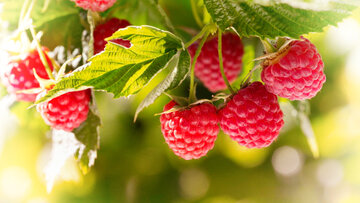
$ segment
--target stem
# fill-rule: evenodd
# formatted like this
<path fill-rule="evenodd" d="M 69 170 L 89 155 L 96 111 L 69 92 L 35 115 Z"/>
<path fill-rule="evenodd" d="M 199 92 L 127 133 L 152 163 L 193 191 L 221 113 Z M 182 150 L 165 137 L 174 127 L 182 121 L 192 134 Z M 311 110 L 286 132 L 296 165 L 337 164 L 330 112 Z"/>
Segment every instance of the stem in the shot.
<path fill-rule="evenodd" d="M 266 39 L 262 40 L 261 41 L 265 49 L 266 53 L 272 53 L 276 51 L 276 50 L 270 42 Z"/>
<path fill-rule="evenodd" d="M 191 4 L 192 12 L 196 22 L 197 23 L 199 27 L 203 27 L 203 22 L 201 20 L 197 10 L 195 0 L 191 0 Z"/>
<path fill-rule="evenodd" d="M 244 78 L 241 84 L 241 88 L 245 86 L 246 86 L 247 83 L 250 82 L 250 79 L 252 75 L 257 69 L 261 67 L 261 64 L 259 64 L 257 65 L 249 71 L 249 72 Z"/>
<path fill-rule="evenodd" d="M 185 44 L 185 48 L 188 48 L 190 46 L 196 41 L 202 37 L 205 33 L 209 31 L 210 24 L 205 26 L 204 26 L 202 30 L 199 32 L 201 33 L 199 33 L 188 42 Z"/>
<path fill-rule="evenodd" d="M 90 34 L 89 47 L 88 58 L 91 58 L 93 56 L 94 52 L 94 37 L 93 33 L 95 28 L 95 22 L 94 15 L 95 15 L 97 14 L 92 12 L 94 11 L 89 10 L 87 14 L 87 19 L 90 26 Z"/>
<path fill-rule="evenodd" d="M 177 35 L 178 35 L 178 34 L 174 26 L 168 16 L 164 10 L 160 5 L 158 2 L 157 4 L 153 5 L 155 6 L 162 17 L 167 28 L 169 28 L 170 31 Z M 152 2 L 154 1 L 149 1 Z"/>
<path fill-rule="evenodd" d="M 19 25 L 17 26 L 21 27 L 21 25 L 23 22 L 25 16 L 26 10 L 27 12 L 28 5 L 30 0 L 25 0 L 23 5 L 21 9 L 19 20 Z"/>
<path fill-rule="evenodd" d="M 40 43 L 36 37 L 36 33 L 33 27 L 34 26 L 30 26 L 30 31 L 32 35 L 33 39 L 36 43 L 37 50 L 39 54 L 41 60 L 49 77 L 49 78 L 54 80 L 55 79 L 53 75 L 47 60 L 42 50 Z"/>
<path fill-rule="evenodd" d="M 50 0 L 45 0 L 42 10 L 42 12 L 45 12 L 47 9 L 50 3 Z"/>
<path fill-rule="evenodd" d="M 227 87 L 233 95 L 235 92 L 232 88 L 225 74 L 223 65 L 222 50 L 222 32 L 219 28 L 218 33 L 218 50 L 219 64 L 222 77 Z"/>
<path fill-rule="evenodd" d="M 193 103 L 196 100 L 195 95 L 194 81 L 195 75 L 195 66 L 197 59 L 199 56 L 201 52 L 201 50 L 203 46 L 206 41 L 207 37 L 208 39 L 209 32 L 206 32 L 204 37 L 202 39 L 197 49 L 193 58 L 193 60 L 191 65 L 190 86 L 189 99 L 189 103 Z"/>

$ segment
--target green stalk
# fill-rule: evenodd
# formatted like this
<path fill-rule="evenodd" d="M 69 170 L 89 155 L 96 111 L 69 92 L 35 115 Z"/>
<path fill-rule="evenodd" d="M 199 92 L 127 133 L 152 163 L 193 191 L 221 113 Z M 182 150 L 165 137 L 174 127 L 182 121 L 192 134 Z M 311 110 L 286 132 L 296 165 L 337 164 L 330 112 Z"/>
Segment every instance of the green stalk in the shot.
<path fill-rule="evenodd" d="M 45 55 L 42 50 L 40 42 L 38 41 L 36 37 L 36 33 L 33 27 L 34 26 L 30 26 L 30 31 L 32 35 L 33 39 L 36 43 L 37 50 L 39 54 L 41 60 L 50 79 L 54 80 L 55 79 L 53 75 L 47 60 L 46 59 Z"/>
<path fill-rule="evenodd" d="M 205 34 L 200 43 L 197 49 L 193 58 L 193 60 L 191 65 L 190 86 L 189 99 L 189 103 L 191 103 L 195 102 L 196 98 L 195 93 L 195 86 L 194 82 L 195 74 L 195 66 L 197 59 L 199 56 L 201 52 L 201 50 L 208 37 L 209 33 L 206 29 L 202 29 L 207 31 L 205 33 Z"/>
<path fill-rule="evenodd" d="M 29 0 L 25 0 L 22 7 L 20 14 L 19 19 L 18 27 L 20 27 L 23 22 L 28 6 L 29 2 Z"/>
<path fill-rule="evenodd" d="M 265 49 L 266 53 L 272 53 L 276 51 L 276 50 L 270 42 L 266 39 L 262 40 L 261 41 Z"/>
<path fill-rule="evenodd" d="M 196 41 L 202 37 L 205 33 L 209 31 L 209 25 L 207 25 L 199 32 L 201 33 L 199 33 L 188 42 L 185 44 L 185 48 L 188 48 L 190 46 Z"/>
<path fill-rule="evenodd" d="M 95 16 L 98 15 L 94 12 L 90 10 L 89 10 L 87 14 L 87 20 L 90 26 L 90 36 L 89 45 L 88 43 L 89 47 L 88 58 L 91 58 L 94 54 L 94 37 L 93 33 L 95 28 Z"/>
<path fill-rule="evenodd" d="M 201 19 L 200 18 L 199 13 L 198 15 L 198 11 L 197 9 L 195 0 L 191 0 L 191 6 L 193 15 L 195 20 L 199 27 L 203 27 L 203 23 Z"/>
<path fill-rule="evenodd" d="M 235 92 L 232 88 L 225 74 L 223 65 L 222 48 L 222 32 L 219 28 L 218 33 L 218 53 L 219 61 L 220 71 L 223 79 L 227 87 L 233 95 Z"/>

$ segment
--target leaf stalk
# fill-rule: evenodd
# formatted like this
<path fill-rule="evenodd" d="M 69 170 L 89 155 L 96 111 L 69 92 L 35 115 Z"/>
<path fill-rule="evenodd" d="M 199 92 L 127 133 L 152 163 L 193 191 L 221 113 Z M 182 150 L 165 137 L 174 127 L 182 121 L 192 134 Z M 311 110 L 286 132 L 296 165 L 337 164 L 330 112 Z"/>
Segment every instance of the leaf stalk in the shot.
<path fill-rule="evenodd" d="M 197 59 L 199 56 L 201 52 L 201 50 L 207 39 L 209 34 L 209 31 L 206 29 L 202 29 L 205 30 L 205 34 L 200 43 L 196 51 L 192 61 L 190 73 L 191 73 L 190 78 L 190 86 L 189 99 L 189 103 L 191 103 L 195 102 L 196 98 L 195 93 L 195 86 L 194 82 L 195 74 L 195 66 Z"/>
<path fill-rule="evenodd" d="M 225 73 L 223 64 L 222 49 L 222 32 L 219 28 L 218 33 L 218 49 L 219 65 L 221 74 L 224 81 L 227 87 L 233 95 L 235 92 L 231 86 L 227 78 Z"/>

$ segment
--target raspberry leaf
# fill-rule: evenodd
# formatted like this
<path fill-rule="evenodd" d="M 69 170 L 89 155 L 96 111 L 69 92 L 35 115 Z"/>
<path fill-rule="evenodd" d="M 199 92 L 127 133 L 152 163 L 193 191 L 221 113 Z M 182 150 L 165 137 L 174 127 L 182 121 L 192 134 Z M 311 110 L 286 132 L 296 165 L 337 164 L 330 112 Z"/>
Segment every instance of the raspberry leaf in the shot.
<path fill-rule="evenodd" d="M 66 48 L 75 47 L 81 47 L 81 38 L 83 29 L 84 29 L 80 22 L 79 13 L 80 9 L 74 6 L 74 3 L 70 1 L 49 1 L 47 7 L 45 4 L 46 0 L 37 0 L 31 13 L 31 18 L 36 29 L 43 31 L 44 35 L 42 37 L 42 44 L 45 45 L 51 49 L 60 44 L 64 45 Z M 4 0 L 2 12 L 0 12 L 0 18 L 5 21 L 9 21 L 9 29 L 13 30 L 17 28 L 20 12 L 25 1 L 23 0 Z M 59 26 L 60 23 L 63 26 Z"/>
<path fill-rule="evenodd" d="M 97 150 L 99 146 L 100 137 L 99 128 L 101 126 L 101 122 L 100 118 L 97 113 L 97 108 L 95 104 L 94 97 L 93 95 L 93 100 L 90 107 L 87 119 L 77 128 L 73 130 L 73 132 L 77 140 L 84 145 L 77 150 L 75 155 L 78 159 L 80 168 L 85 175 L 88 172 L 90 167 L 93 165 L 95 160 L 97 156 Z"/>
<path fill-rule="evenodd" d="M 57 176 L 60 174 L 62 168 L 65 164 L 67 160 L 73 156 L 78 159 L 78 163 L 82 172 L 85 174 L 89 171 L 89 168 L 93 165 L 95 160 L 97 156 L 97 150 L 99 147 L 99 129 L 98 129 L 101 124 L 100 118 L 97 114 L 97 110 L 94 99 L 91 104 L 87 119 L 77 128 L 70 132 L 65 131 L 61 130 L 52 130 L 52 144 L 51 157 L 44 170 L 47 190 L 49 192 L 51 191 Z"/>
<path fill-rule="evenodd" d="M 281 1 L 256 1 L 256 3 L 240 0 L 204 0 L 205 5 L 212 18 L 222 30 L 232 27 L 238 32 L 240 36 L 257 36 L 261 38 L 274 38 L 280 36 L 286 36 L 294 38 L 298 38 L 302 35 L 311 32 L 321 32 L 323 28 L 329 25 L 335 25 L 344 18 L 349 16 L 353 10 L 355 10 L 359 3 L 352 0 L 339 1 L 331 0 L 324 7 L 324 4 L 318 5 L 305 3 L 301 1 L 291 1 L 291 4 L 277 3 Z M 314 10 L 314 6 L 317 6 L 318 10 Z"/>
<path fill-rule="evenodd" d="M 179 50 L 176 55 L 174 55 L 167 65 L 167 66 L 170 70 L 170 72 L 167 77 L 154 88 L 146 97 L 140 104 L 137 108 L 134 118 L 134 121 L 136 121 L 138 115 L 142 110 L 150 105 L 165 91 L 173 89 L 179 86 L 186 77 L 189 71 L 190 67 L 190 56 L 188 52 L 189 51 L 185 51 Z"/>
<path fill-rule="evenodd" d="M 92 57 L 89 63 L 79 68 L 59 81 L 47 95 L 36 102 L 39 103 L 55 97 L 73 89 L 84 89 L 88 87 L 113 93 L 115 98 L 122 96 L 127 96 L 135 94 L 140 91 L 143 87 L 149 83 L 152 78 L 165 68 L 168 63 L 179 49 L 183 49 L 183 43 L 179 38 L 169 32 L 165 31 L 149 26 L 128 26 L 127 28 L 121 29 L 116 32 L 110 37 L 106 39 L 108 42 L 104 51 Z M 117 39 L 129 40 L 132 47 L 126 48 L 111 41 Z"/>
<path fill-rule="evenodd" d="M 162 7 L 159 4 L 158 0 L 128 0 L 126 1 L 117 1 L 114 6 L 107 10 L 105 13 L 111 13 L 112 16 L 121 19 L 126 19 L 132 23 L 132 24 L 141 25 L 147 24 L 155 26 L 159 28 L 168 30 L 176 34 L 176 31 Z M 122 10 L 117 8 L 122 7 Z"/>

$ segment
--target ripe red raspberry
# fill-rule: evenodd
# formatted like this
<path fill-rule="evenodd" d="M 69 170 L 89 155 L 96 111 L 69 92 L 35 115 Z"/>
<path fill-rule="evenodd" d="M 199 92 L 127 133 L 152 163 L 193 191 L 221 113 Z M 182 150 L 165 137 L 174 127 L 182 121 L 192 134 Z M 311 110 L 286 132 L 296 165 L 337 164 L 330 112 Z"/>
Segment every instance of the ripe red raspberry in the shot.
<path fill-rule="evenodd" d="M 218 56 L 218 39 L 219 38 L 215 37 L 205 43 L 197 60 L 195 66 L 195 74 L 200 80 L 211 92 L 215 92 L 226 89 L 226 85 L 222 77 L 220 70 Z M 223 35 L 222 42 L 222 50 L 224 71 L 226 76 L 230 83 L 234 81 L 237 77 L 241 71 L 242 67 L 242 58 L 244 53 L 243 46 L 241 39 L 235 34 L 228 33 Z M 194 57 L 198 44 L 196 43 L 191 45 L 188 50 L 192 57 Z"/>
<path fill-rule="evenodd" d="M 95 54 L 100 52 L 104 50 L 106 43 L 105 38 L 109 37 L 116 31 L 121 28 L 124 28 L 130 25 L 132 25 L 126 20 L 122 20 L 115 18 L 113 18 L 103 24 L 98 24 L 94 30 L 94 52 Z M 131 46 L 130 42 L 127 40 L 117 39 L 112 41 L 128 48 Z"/>
<path fill-rule="evenodd" d="M 194 106 L 189 109 L 175 111 L 170 113 L 162 114 L 160 118 L 162 132 L 167 143 L 176 155 L 188 160 L 193 159 L 197 159 L 207 154 L 207 152 L 213 148 L 219 130 L 217 113 L 214 105 L 207 103 L 204 103 Z M 171 101 L 164 107 L 164 111 L 167 111 L 175 106 L 177 102 Z"/>
<path fill-rule="evenodd" d="M 277 98 L 274 94 L 268 92 L 263 84 L 259 82 L 254 82 L 247 87 L 238 91 L 226 105 L 226 106 L 219 111 L 220 126 L 226 135 L 227 134 L 241 145 L 251 148 L 260 148 L 269 146 L 277 137 L 284 123 L 283 120 L 283 114 L 279 106 Z"/>
<path fill-rule="evenodd" d="M 71 0 L 75 2 L 77 6 L 82 8 L 86 10 L 91 10 L 97 12 L 102 12 L 106 10 L 112 6 L 117 1 L 115 0 Z"/>
<path fill-rule="evenodd" d="M 291 43 L 291 47 L 288 53 L 280 59 L 278 63 L 264 67 L 261 77 L 265 84 L 267 90 L 272 93 L 291 100 L 300 100 L 309 99 L 315 96 L 321 89 L 326 79 L 325 75 L 323 71 L 324 65 L 320 55 L 314 45 L 307 39 L 303 38 L 302 40 L 297 40 Z"/>
<path fill-rule="evenodd" d="M 44 66 L 41 61 L 40 57 L 37 50 L 33 50 L 21 55 L 15 60 L 10 61 L 7 66 L 3 71 L 1 75 L 3 82 L 7 89 L 10 94 L 15 94 L 18 101 L 27 101 L 31 102 L 35 101 L 37 94 L 31 94 L 17 93 L 17 91 L 31 89 L 40 87 L 39 83 L 34 75 L 33 69 L 35 69 L 38 76 L 44 79 L 49 79 L 46 71 Z M 53 69 L 52 63 L 46 53 L 48 49 L 43 47 L 43 52 L 52 71 Z"/>
<path fill-rule="evenodd" d="M 55 129 L 67 131 L 71 131 L 75 128 L 79 127 L 79 125 L 87 119 L 89 108 L 89 104 L 91 96 L 90 90 L 81 90 L 83 91 L 70 92 L 62 95 L 51 100 L 37 105 L 37 110 L 42 116 L 45 121 L 45 123 L 49 125 Z"/>

